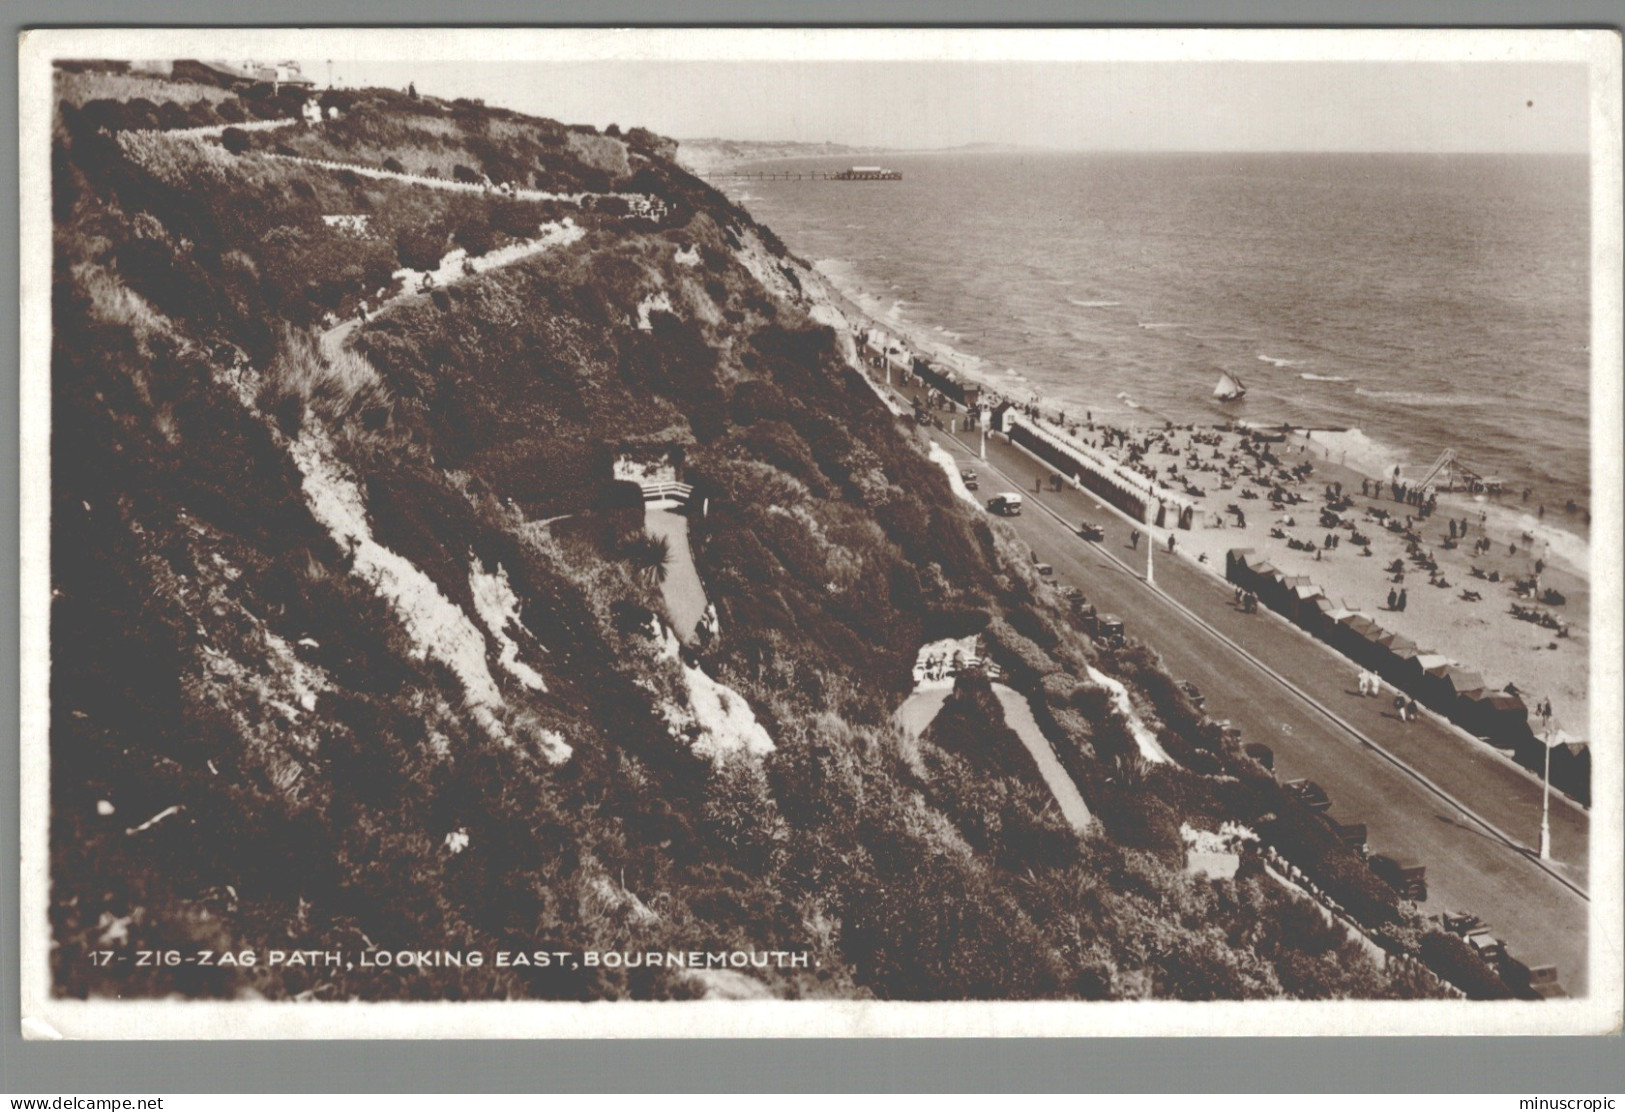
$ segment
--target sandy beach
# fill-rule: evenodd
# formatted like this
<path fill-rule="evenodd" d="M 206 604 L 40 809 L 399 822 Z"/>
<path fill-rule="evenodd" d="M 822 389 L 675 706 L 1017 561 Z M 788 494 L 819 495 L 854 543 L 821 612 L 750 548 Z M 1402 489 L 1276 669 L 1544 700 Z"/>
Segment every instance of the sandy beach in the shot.
<path fill-rule="evenodd" d="M 1394 498 L 1391 488 L 1360 469 L 1363 438 L 1358 430 L 1295 431 L 1267 446 L 1277 462 L 1260 471 L 1257 458 L 1241 448 L 1250 431 L 1237 427 L 1108 425 L 1044 407 L 1040 398 L 1039 420 L 1166 482 L 1197 507 L 1192 529 L 1174 530 L 1175 554 L 1223 577 L 1227 550 L 1248 547 L 1289 575 L 1307 575 L 1330 599 L 1478 673 L 1495 690 L 1512 683 L 1532 708 L 1543 697 L 1552 702 L 1554 724 L 1577 739 L 1589 739 L 1589 591 L 1587 528 L 1578 513 L 1547 505 L 1543 520 L 1517 490 L 1500 496 L 1440 491 L 1432 514 Z M 909 353 L 983 384 L 986 398 L 1001 385 L 931 335 L 859 305 L 821 272 L 826 323 L 846 322 L 849 331 L 881 330 Z M 1540 591 L 1555 590 L 1565 601 L 1555 605 L 1517 594 L 1517 583 L 1538 574 Z M 1336 528 L 1321 523 L 1329 486 L 1347 500 Z M 1545 611 L 1564 626 L 1563 632 L 1515 617 L 1513 605 Z M 1034 395 L 1029 383 L 1019 379 L 1007 400 L 1028 406 Z M 1404 610 L 1388 608 L 1389 591 L 1406 594 Z M 1451 521 L 1459 535 L 1451 548 Z"/>

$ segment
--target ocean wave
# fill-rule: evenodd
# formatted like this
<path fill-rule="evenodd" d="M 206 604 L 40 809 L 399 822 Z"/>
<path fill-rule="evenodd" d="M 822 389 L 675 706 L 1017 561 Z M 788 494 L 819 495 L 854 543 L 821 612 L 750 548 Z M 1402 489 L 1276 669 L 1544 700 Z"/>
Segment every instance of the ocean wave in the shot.
<path fill-rule="evenodd" d="M 1184 327 L 1183 323 L 1175 322 L 1137 322 L 1139 328 L 1147 330 L 1160 330 Z"/>
<path fill-rule="evenodd" d="M 1066 301 L 1075 306 L 1085 308 L 1098 308 L 1119 307 L 1122 302 L 1111 300 L 1087 300 L 1068 297 Z"/>
<path fill-rule="evenodd" d="M 1453 393 L 1432 394 L 1412 391 L 1369 391 L 1356 386 L 1355 393 L 1363 397 L 1413 407 L 1459 407 L 1480 406 L 1488 404 L 1495 399 L 1480 395 Z"/>
<path fill-rule="evenodd" d="M 1300 379 L 1312 381 L 1339 383 L 1350 381 L 1347 376 L 1329 375 L 1318 375 L 1313 373 L 1305 372 L 1300 374 Z"/>
<path fill-rule="evenodd" d="M 1386 478 L 1392 474 L 1395 466 L 1403 462 L 1399 453 L 1391 446 L 1375 440 L 1358 428 L 1351 428 L 1340 431 L 1313 430 L 1308 438 L 1325 453 L 1366 476 Z"/>
<path fill-rule="evenodd" d="M 1538 518 L 1535 514 L 1527 512 L 1521 503 L 1516 507 L 1500 505 L 1486 498 L 1486 511 L 1491 518 L 1509 531 L 1514 528 L 1520 533 L 1527 533 L 1535 537 L 1538 544 L 1544 544 L 1544 557 L 1549 563 L 1553 557 L 1567 565 L 1570 570 L 1590 581 L 1590 544 L 1586 538 Z"/>
<path fill-rule="evenodd" d="M 1307 360 L 1298 360 L 1279 358 L 1260 353 L 1257 356 L 1258 360 L 1277 367 L 1294 367 L 1303 365 Z"/>

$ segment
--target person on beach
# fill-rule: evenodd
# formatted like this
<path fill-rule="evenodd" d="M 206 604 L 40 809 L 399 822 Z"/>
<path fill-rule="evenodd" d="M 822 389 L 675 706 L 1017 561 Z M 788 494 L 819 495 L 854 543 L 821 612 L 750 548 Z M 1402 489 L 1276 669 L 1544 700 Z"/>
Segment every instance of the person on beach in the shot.
<path fill-rule="evenodd" d="M 1363 698 L 1369 695 L 1368 673 L 1362 669 L 1357 674 L 1357 684 L 1359 695 Z"/>
<path fill-rule="evenodd" d="M 1398 594 L 1396 590 L 1391 588 L 1388 594 L 1387 601 L 1387 610 L 1394 611 L 1398 609 Z"/>
<path fill-rule="evenodd" d="M 1171 532 L 1167 539 L 1167 551 L 1170 553 L 1174 552 L 1175 548 L 1175 537 Z"/>
<path fill-rule="evenodd" d="M 1401 722 L 1407 721 L 1407 701 L 1404 695 L 1396 695 L 1393 701 L 1393 705 Z"/>
<path fill-rule="evenodd" d="M 1407 592 L 1405 588 L 1400 588 L 1397 599 L 1397 609 L 1402 612 L 1406 610 L 1407 606 Z"/>
<path fill-rule="evenodd" d="M 1133 529 L 1130 534 L 1131 548 L 1137 550 L 1140 533 L 1139 529 Z"/>

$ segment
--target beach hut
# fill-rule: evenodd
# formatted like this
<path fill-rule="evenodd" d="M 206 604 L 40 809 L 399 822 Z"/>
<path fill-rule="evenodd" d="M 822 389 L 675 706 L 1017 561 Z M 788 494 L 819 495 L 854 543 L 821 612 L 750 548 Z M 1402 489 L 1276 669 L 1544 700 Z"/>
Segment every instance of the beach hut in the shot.
<path fill-rule="evenodd" d="M 1307 576 L 1286 574 L 1282 571 L 1276 577 L 1268 589 L 1270 593 L 1267 597 L 1268 604 L 1278 612 L 1290 618 L 1293 614 L 1296 600 L 1296 588 L 1311 582 Z"/>
<path fill-rule="evenodd" d="M 1436 674 L 1453 663 L 1450 658 L 1430 650 L 1420 651 L 1407 661 L 1400 677 L 1395 681 L 1396 685 L 1418 697 L 1432 677 L 1430 673 Z"/>
<path fill-rule="evenodd" d="M 1464 693 L 1459 700 L 1461 714 L 1460 723 L 1465 729 L 1500 749 L 1508 751 L 1526 750 L 1532 740 L 1527 707 L 1519 696 L 1502 691 L 1481 689 L 1477 691 Z"/>
<path fill-rule="evenodd" d="M 1265 592 L 1269 584 L 1273 583 L 1280 573 L 1267 559 L 1261 559 L 1249 564 L 1246 572 L 1248 581 L 1245 586 L 1255 594 L 1259 596 L 1260 600 L 1265 600 Z"/>
<path fill-rule="evenodd" d="M 1460 725 L 1467 712 L 1462 703 L 1462 695 L 1485 690 L 1486 684 L 1481 676 L 1452 664 L 1443 670 L 1435 679 L 1423 700 Z"/>
<path fill-rule="evenodd" d="M 1366 664 L 1371 653 L 1370 637 L 1382 627 L 1363 614 L 1355 613 L 1338 623 L 1336 648 L 1345 655 L 1359 663 Z"/>
<path fill-rule="evenodd" d="M 1324 597 L 1323 589 L 1311 582 L 1301 582 L 1293 585 L 1288 595 L 1288 616 L 1293 622 L 1306 629 L 1311 628 L 1311 624 L 1320 611 L 1309 605 L 1311 600 Z"/>
<path fill-rule="evenodd" d="M 1402 686 L 1412 670 L 1414 660 L 1426 652 L 1414 642 L 1402 635 L 1396 635 L 1385 647 L 1384 652 L 1375 666 L 1378 673 L 1391 684 Z"/>
<path fill-rule="evenodd" d="M 1389 658 L 1388 645 L 1396 636 L 1372 620 L 1369 628 L 1359 627 L 1358 631 L 1361 643 L 1356 646 L 1360 663 L 1365 666 L 1374 670 L 1379 669 Z"/>
<path fill-rule="evenodd" d="M 1335 610 L 1335 604 L 1323 594 L 1316 594 L 1300 603 L 1298 623 L 1307 631 L 1323 639 L 1328 628 L 1328 614 Z"/>
<path fill-rule="evenodd" d="M 1226 552 L 1226 577 L 1229 582 L 1245 588 L 1249 585 L 1243 581 L 1248 571 L 1249 562 L 1256 557 L 1252 548 L 1232 548 Z"/>
<path fill-rule="evenodd" d="M 1559 743 L 1554 746 L 1551 753 L 1551 783 L 1580 802 L 1589 805 L 1591 799 L 1590 794 L 1591 763 L 1588 743 L 1572 739 L 1563 731 L 1559 731 Z"/>
<path fill-rule="evenodd" d="M 1447 677 L 1452 668 L 1457 666 L 1455 661 L 1441 655 L 1436 655 L 1432 658 L 1420 661 L 1422 673 L 1415 686 L 1410 689 L 1412 694 L 1425 704 L 1436 709 L 1442 709 L 1454 694 L 1447 687 Z"/>

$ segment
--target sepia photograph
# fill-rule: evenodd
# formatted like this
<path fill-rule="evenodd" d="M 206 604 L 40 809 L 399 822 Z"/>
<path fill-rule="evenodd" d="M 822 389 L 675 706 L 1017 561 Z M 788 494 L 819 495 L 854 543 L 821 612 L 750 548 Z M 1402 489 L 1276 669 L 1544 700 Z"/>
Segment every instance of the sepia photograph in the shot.
<path fill-rule="evenodd" d="M 1621 1025 L 1620 38 L 1589 31 L 717 30 L 39 30 L 22 36 L 22 1013 L 26 1038 L 380 1038 L 598 1036 L 1605 1034 Z"/>

